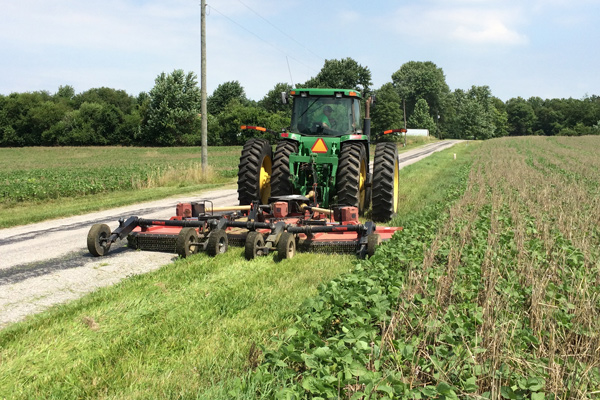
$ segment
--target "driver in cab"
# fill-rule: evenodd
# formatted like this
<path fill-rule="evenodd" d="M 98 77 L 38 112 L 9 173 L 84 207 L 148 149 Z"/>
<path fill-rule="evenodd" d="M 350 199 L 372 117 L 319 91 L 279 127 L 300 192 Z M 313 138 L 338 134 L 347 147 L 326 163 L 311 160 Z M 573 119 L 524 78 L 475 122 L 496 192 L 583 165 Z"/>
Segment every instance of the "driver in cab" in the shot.
<path fill-rule="evenodd" d="M 335 124 L 335 120 L 331 116 L 333 109 L 329 106 L 325 106 L 323 109 L 323 114 L 320 118 L 318 122 L 320 123 L 323 128 L 332 129 L 334 124 Z"/>

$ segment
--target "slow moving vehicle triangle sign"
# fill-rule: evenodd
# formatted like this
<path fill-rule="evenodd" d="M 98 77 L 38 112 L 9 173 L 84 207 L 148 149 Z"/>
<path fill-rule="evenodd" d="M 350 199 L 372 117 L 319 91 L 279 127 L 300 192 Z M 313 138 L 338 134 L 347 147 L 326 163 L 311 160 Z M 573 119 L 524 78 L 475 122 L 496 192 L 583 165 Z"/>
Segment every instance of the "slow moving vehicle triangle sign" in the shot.
<path fill-rule="evenodd" d="M 322 138 L 318 138 L 315 142 L 310 150 L 314 153 L 327 153 L 328 149 L 325 142 Z"/>

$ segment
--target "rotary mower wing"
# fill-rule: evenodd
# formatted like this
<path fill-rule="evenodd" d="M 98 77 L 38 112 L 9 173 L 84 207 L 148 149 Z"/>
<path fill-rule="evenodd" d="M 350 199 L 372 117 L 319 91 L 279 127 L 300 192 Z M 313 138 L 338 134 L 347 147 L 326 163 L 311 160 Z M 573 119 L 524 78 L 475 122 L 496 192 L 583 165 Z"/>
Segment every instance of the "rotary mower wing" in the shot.
<path fill-rule="evenodd" d="M 108 253 L 112 244 L 127 237 L 128 247 L 143 250 L 173 252 L 183 257 L 202 251 L 212 256 L 226 252 L 230 245 L 244 246 L 245 258 L 250 259 L 276 252 L 279 259 L 292 258 L 297 251 L 305 251 L 331 253 L 350 253 L 362 258 L 373 255 L 377 246 L 403 228 L 389 227 L 377 227 L 374 222 L 359 223 L 357 207 L 334 207 L 326 209 L 309 205 L 309 199 L 303 196 L 292 195 L 274 199 L 272 204 L 262 205 L 257 200 L 248 206 L 214 207 L 210 201 L 177 204 L 176 215 L 167 220 L 147 219 L 134 216 L 119 220 L 119 226 L 113 233 L 106 224 L 96 224 L 91 227 L 87 239 L 88 250 L 94 256 L 103 256 Z"/>

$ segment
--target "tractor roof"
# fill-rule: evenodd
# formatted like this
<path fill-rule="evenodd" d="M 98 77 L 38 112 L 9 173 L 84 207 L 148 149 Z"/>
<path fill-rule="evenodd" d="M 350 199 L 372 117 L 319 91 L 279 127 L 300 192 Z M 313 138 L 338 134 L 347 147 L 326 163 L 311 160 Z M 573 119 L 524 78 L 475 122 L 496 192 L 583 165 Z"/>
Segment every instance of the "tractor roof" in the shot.
<path fill-rule="evenodd" d="M 318 96 L 333 97 L 339 94 L 344 97 L 354 97 L 361 98 L 361 93 L 353 89 L 344 89 L 322 88 L 298 88 L 293 90 L 289 93 L 293 96 L 299 96 L 303 93 L 306 93 L 311 96 Z"/>

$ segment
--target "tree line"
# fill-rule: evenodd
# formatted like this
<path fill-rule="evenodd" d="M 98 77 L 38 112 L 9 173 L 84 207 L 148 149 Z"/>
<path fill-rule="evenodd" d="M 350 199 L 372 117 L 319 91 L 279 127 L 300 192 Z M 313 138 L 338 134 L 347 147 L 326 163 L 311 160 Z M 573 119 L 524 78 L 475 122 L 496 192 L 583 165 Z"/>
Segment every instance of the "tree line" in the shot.
<path fill-rule="evenodd" d="M 387 129 L 403 127 L 406 122 L 408 128 L 429 129 L 430 133 L 440 138 L 485 139 L 513 135 L 563 135 L 572 136 L 600 134 L 600 97 L 592 96 L 576 99 L 513 98 L 505 102 L 494 96 L 488 86 L 478 86 L 450 91 L 443 70 L 431 62 L 406 62 L 392 75 L 391 81 L 372 89 L 371 71 L 351 58 L 326 61 L 317 75 L 296 87 L 351 88 L 362 92 L 364 97 L 375 95 L 376 102 L 371 111 L 372 129 L 376 139 L 383 139 L 380 133 Z M 200 91 L 195 74 L 176 70 L 169 74 L 161 73 L 150 91 L 131 96 L 124 91 L 102 87 L 76 94 L 73 86 L 60 86 L 55 94 L 44 91 L 0 95 L 0 147 L 30 146 L 135 145 L 154 146 L 183 146 L 200 144 Z M 220 84 L 208 98 L 208 145 L 240 145 L 257 133 L 240 131 L 240 125 L 260 125 L 275 131 L 289 126 L 291 107 L 280 102 L 280 92 L 293 89 L 288 83 L 278 83 L 260 101 L 248 100 L 242 85 L 237 80 Z"/>

